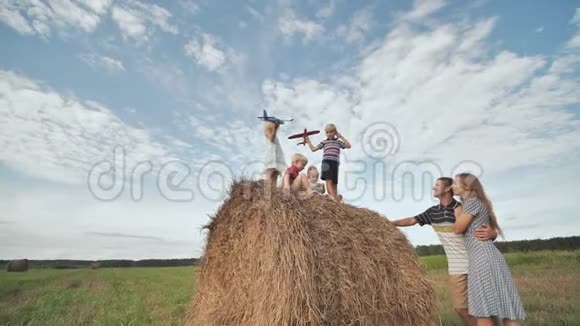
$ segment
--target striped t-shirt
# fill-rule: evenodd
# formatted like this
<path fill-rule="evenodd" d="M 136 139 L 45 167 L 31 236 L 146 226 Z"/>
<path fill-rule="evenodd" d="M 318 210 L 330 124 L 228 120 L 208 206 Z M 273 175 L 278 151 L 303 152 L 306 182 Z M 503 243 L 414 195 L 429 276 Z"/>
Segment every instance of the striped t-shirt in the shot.
<path fill-rule="evenodd" d="M 317 147 L 319 149 L 323 149 L 323 160 L 331 160 L 339 162 L 340 158 L 340 150 L 345 148 L 344 142 L 337 138 L 333 139 L 327 139 L 322 141 Z"/>
<path fill-rule="evenodd" d="M 440 204 L 431 207 L 421 214 L 415 217 L 418 223 L 422 226 L 426 224 L 431 225 L 436 232 L 441 242 L 447 257 L 448 263 L 448 270 L 450 275 L 468 274 L 468 264 L 466 247 L 464 235 L 461 234 L 457 235 L 453 233 L 453 226 L 456 220 L 454 212 L 455 208 L 462 205 L 454 199 L 447 207 Z"/>

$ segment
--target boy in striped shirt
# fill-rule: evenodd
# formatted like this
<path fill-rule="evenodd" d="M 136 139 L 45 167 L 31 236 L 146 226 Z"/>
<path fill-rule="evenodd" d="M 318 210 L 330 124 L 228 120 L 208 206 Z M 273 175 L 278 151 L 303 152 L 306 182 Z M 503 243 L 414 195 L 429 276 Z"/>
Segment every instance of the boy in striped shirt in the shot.
<path fill-rule="evenodd" d="M 307 136 L 306 141 L 312 152 L 323 149 L 323 157 L 321 169 L 322 170 L 321 179 L 326 181 L 326 188 L 329 194 L 333 199 L 340 200 L 337 192 L 338 176 L 340 157 L 340 149 L 349 149 L 351 146 L 347 139 L 338 132 L 334 124 L 326 124 L 325 129 L 327 139 L 323 141 L 315 147 Z"/>

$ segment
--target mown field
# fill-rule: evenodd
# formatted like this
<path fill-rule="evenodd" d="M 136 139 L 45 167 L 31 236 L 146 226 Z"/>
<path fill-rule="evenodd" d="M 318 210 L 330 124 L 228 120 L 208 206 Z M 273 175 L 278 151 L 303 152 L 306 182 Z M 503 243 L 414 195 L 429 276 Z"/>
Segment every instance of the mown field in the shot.
<path fill-rule="evenodd" d="M 0 272 L 0 325 L 183 325 L 196 284 L 197 267 L 169 267 L 165 268 L 120 268 L 91 270 L 87 269 L 69 270 L 33 270 L 23 273 Z M 506 258 L 515 278 L 529 316 L 526 325 L 580 325 L 580 252 L 546 251 L 542 252 L 506 254 Z M 421 258 L 436 289 L 439 301 L 441 321 L 442 325 L 460 325 L 459 320 L 452 310 L 447 288 L 446 261 L 444 255 Z"/>

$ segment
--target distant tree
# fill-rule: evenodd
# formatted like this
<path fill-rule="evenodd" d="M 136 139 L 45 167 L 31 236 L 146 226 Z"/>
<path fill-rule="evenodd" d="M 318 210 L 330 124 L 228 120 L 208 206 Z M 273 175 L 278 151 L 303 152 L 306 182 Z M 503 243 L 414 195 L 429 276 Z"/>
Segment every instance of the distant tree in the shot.
<path fill-rule="evenodd" d="M 514 241 L 495 241 L 494 243 L 501 253 L 515 252 L 523 252 L 547 250 L 576 250 L 580 249 L 580 236 L 564 237 L 560 237 L 543 240 L 541 239 Z M 416 251 L 419 256 L 443 255 L 444 251 L 442 245 L 430 245 L 428 246 L 417 246 Z"/>

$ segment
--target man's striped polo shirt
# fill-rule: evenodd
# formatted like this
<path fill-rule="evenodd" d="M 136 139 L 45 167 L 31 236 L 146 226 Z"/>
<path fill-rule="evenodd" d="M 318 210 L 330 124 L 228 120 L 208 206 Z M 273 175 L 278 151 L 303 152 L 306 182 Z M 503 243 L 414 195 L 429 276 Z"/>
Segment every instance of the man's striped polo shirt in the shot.
<path fill-rule="evenodd" d="M 441 242 L 447 257 L 449 275 L 468 274 L 468 262 L 464 236 L 462 234 L 456 235 L 453 231 L 453 226 L 456 220 L 454 212 L 455 208 L 462 205 L 454 199 L 447 207 L 440 204 L 431 207 L 421 214 L 415 217 L 418 223 L 422 226 L 426 224 L 431 225 L 436 232 Z"/>

